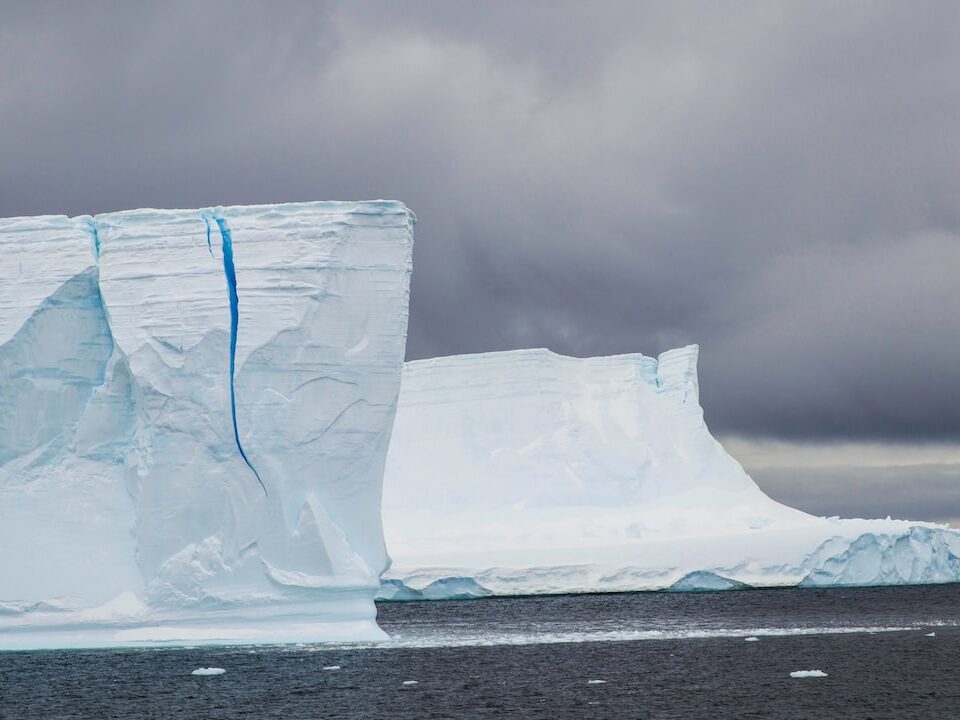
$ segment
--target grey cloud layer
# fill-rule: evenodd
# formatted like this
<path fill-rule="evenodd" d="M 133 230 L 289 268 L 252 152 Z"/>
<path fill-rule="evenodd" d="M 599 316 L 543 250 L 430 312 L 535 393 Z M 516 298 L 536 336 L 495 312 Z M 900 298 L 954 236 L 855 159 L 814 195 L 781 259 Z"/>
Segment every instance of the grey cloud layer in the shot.
<path fill-rule="evenodd" d="M 327 198 L 397 197 L 419 215 L 408 357 L 534 346 L 580 355 L 640 351 L 651 354 L 681 343 L 700 342 L 703 400 L 711 426 L 721 431 L 792 438 L 845 437 L 925 439 L 960 437 L 960 343 L 956 334 L 960 281 L 960 5 L 953 3 L 752 3 L 726 4 L 385 2 L 350 3 L 7 3 L 0 5 L 0 215 Z"/>

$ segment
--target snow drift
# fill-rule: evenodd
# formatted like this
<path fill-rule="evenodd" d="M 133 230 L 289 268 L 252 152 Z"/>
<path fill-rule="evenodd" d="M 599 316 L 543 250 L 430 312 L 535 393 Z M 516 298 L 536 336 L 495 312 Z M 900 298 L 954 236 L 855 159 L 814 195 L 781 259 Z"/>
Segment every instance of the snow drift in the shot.
<path fill-rule="evenodd" d="M 0 648 L 117 645 L 157 642 L 269 642 L 380 638 L 372 602 L 386 558 L 379 515 L 382 473 L 395 411 L 406 335 L 413 215 L 399 202 L 311 203 L 188 210 L 139 210 L 79 218 L 45 217 L 0 219 L 0 523 Z"/>
<path fill-rule="evenodd" d="M 406 363 L 384 484 L 384 527 L 392 563 L 380 595 L 384 599 L 436 598 L 446 586 L 457 594 L 517 594 L 668 589 L 690 591 L 778 585 L 864 585 L 960 581 L 960 533 L 940 525 L 892 520 L 847 520 L 813 517 L 769 499 L 707 430 L 699 402 L 696 345 L 649 357 L 636 354 L 581 359 L 561 356 L 546 350 L 525 350 L 439 358 Z"/>

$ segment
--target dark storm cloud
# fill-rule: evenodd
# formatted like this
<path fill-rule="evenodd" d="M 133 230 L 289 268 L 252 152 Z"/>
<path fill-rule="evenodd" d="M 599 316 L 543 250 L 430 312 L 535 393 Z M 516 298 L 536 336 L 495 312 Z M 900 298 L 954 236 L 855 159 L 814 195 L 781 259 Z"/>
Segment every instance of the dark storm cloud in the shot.
<path fill-rule="evenodd" d="M 881 518 L 889 516 L 898 519 L 922 520 L 953 523 L 960 521 L 960 493 L 955 492 L 960 482 L 960 465 L 920 465 L 918 466 L 876 468 L 764 469 L 751 473 L 759 486 L 771 497 L 787 505 L 816 515 L 861 518 Z"/>
<path fill-rule="evenodd" d="M 837 436 L 918 440 L 960 436 L 960 349 L 956 317 L 960 289 L 960 5 L 953 3 L 751 3 L 725 4 L 384 2 L 0 3 L 0 215 L 96 212 L 142 206 L 184 206 L 308 199 L 398 197 L 418 213 L 408 358 L 539 345 L 576 355 L 660 351 L 681 343 L 700 342 L 703 405 L 714 430 L 800 439 Z"/>

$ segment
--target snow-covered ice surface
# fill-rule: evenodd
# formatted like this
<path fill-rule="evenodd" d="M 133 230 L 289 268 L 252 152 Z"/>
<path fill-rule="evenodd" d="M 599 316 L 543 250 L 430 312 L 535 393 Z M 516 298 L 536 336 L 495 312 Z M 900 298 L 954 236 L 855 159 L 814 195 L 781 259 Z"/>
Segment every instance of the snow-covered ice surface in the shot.
<path fill-rule="evenodd" d="M 790 672 L 790 678 L 816 678 L 827 677 L 829 674 L 817 669 L 812 670 L 802 670 Z"/>
<path fill-rule="evenodd" d="M 540 349 L 457 356 L 406 363 L 398 411 L 385 474 L 383 515 L 387 546 L 393 561 L 381 588 L 382 599 L 430 599 L 450 595 L 521 594 L 645 590 L 720 590 L 756 586 L 825 586 L 960 582 L 960 532 L 932 523 L 813 517 L 769 499 L 707 430 L 699 401 L 696 345 L 649 357 L 637 354 L 579 359 Z"/>
<path fill-rule="evenodd" d="M 379 518 L 382 472 L 393 423 L 406 335 L 414 215 L 398 202 L 308 203 L 185 210 L 139 210 L 76 218 L 54 216 L 0 219 L 0 492 L 0 648 L 377 639 L 373 598 L 387 560 Z"/>
<path fill-rule="evenodd" d="M 208 667 L 196 668 L 191 673 L 192 676 L 217 676 L 225 674 L 226 670 L 224 668 Z"/>

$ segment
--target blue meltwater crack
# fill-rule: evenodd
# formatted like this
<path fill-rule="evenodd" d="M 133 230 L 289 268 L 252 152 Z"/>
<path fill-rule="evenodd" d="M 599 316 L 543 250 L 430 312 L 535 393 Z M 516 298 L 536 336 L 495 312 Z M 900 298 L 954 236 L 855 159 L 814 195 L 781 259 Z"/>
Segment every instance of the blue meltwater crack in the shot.
<path fill-rule="evenodd" d="M 87 228 L 90 233 L 93 244 L 93 248 L 95 260 L 99 263 L 100 253 L 100 245 L 99 230 L 94 218 L 88 217 L 86 221 Z"/>
<path fill-rule="evenodd" d="M 206 239 L 208 247 L 208 251 L 212 257 L 211 231 L 210 220 L 208 217 L 203 217 L 206 225 Z"/>
<path fill-rule="evenodd" d="M 266 489 L 260 475 L 249 460 L 242 446 L 239 436 L 236 408 L 235 383 L 236 352 L 239 317 L 239 306 L 236 274 L 233 255 L 232 235 L 225 219 L 220 217 L 214 217 L 222 237 L 222 249 L 224 268 L 227 282 L 231 317 L 229 369 L 230 385 L 231 413 L 236 444 L 242 458 L 256 477 L 266 495 Z"/>

